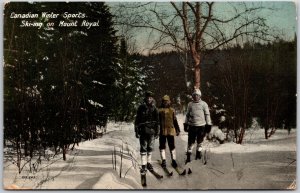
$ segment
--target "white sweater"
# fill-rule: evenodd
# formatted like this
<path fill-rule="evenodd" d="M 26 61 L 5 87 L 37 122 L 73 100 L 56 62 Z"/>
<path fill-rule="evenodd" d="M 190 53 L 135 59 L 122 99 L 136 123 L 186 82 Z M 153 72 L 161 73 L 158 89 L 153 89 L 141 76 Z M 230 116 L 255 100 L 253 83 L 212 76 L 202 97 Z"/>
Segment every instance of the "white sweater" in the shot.
<path fill-rule="evenodd" d="M 185 122 L 186 123 L 189 125 L 194 126 L 203 126 L 207 124 L 210 125 L 212 125 L 209 109 L 207 103 L 201 100 L 198 102 L 194 102 L 194 101 L 189 103 L 187 108 L 187 112 Z"/>

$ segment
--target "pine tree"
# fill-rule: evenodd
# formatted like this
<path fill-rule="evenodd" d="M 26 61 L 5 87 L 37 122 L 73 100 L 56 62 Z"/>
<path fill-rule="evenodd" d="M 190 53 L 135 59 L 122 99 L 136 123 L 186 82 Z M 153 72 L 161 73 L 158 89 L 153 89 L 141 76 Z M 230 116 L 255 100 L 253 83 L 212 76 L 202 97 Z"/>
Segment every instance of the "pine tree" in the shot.
<path fill-rule="evenodd" d="M 118 86 L 120 90 L 119 94 L 115 98 L 115 120 L 120 121 L 130 121 L 134 118 L 136 111 L 137 106 L 141 97 L 143 94 L 143 89 L 145 86 L 144 79 L 141 74 L 141 70 L 139 66 L 139 62 L 132 57 L 127 51 L 127 47 L 126 42 L 124 38 L 122 38 L 120 47 L 119 52 L 119 65 L 121 66 L 120 77 L 119 81 Z"/>
<path fill-rule="evenodd" d="M 4 127 L 5 139 L 10 139 L 21 153 L 19 148 L 24 145 L 26 155 L 33 156 L 34 152 L 41 148 L 53 147 L 57 150 L 62 149 L 65 160 L 66 151 L 69 146 L 78 143 L 82 137 L 89 138 L 98 124 L 104 127 L 112 111 L 111 107 L 113 94 L 118 91 L 115 85 L 115 80 L 119 79 L 119 68 L 117 64 L 118 56 L 116 43 L 117 39 L 113 25 L 112 16 L 104 2 L 90 3 L 64 3 L 58 2 L 40 3 L 10 2 L 5 5 L 4 28 L 4 60 L 5 64 L 4 71 L 4 82 L 5 86 L 4 97 L 4 110 L 5 118 Z M 99 27 L 86 28 L 79 25 L 75 27 L 58 27 L 60 21 L 73 22 L 75 18 L 63 18 L 64 12 L 73 13 L 84 13 L 86 21 L 99 21 Z M 38 13 L 39 17 L 29 21 L 39 21 L 44 24 L 40 29 L 33 27 L 20 27 L 21 19 L 9 17 L 12 12 L 19 13 Z M 41 17 L 41 12 L 52 12 L 60 14 L 57 19 L 46 19 Z M 51 28 L 47 27 L 46 22 L 55 22 L 55 27 Z M 20 153 L 19 158 L 24 156 Z"/>

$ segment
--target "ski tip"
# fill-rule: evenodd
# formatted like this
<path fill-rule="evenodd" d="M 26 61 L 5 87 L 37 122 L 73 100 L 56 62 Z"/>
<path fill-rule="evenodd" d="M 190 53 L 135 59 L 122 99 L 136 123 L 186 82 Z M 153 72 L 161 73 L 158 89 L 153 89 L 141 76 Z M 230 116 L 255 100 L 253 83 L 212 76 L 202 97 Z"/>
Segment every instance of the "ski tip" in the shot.
<path fill-rule="evenodd" d="M 188 174 L 191 174 L 192 172 L 190 168 L 188 170 Z"/>
<path fill-rule="evenodd" d="M 186 175 L 186 169 L 184 169 L 184 171 L 179 175 Z"/>

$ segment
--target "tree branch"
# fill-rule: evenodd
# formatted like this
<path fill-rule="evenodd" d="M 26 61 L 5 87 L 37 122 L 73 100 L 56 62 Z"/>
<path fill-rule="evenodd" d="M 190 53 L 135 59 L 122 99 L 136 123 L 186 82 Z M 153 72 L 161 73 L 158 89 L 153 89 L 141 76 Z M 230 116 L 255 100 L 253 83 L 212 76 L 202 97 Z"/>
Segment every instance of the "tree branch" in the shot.
<path fill-rule="evenodd" d="M 186 4 L 184 3 L 182 3 L 183 11 L 183 15 L 180 11 L 177 6 L 176 6 L 174 2 L 171 2 L 171 4 L 174 8 L 178 14 L 181 19 L 183 23 L 183 26 L 186 39 L 187 37 L 188 42 L 191 42 L 192 41 L 192 37 L 190 36 L 188 26 L 187 19 L 187 15 Z"/>
<path fill-rule="evenodd" d="M 255 7 L 257 8 L 253 8 L 247 9 L 243 12 L 239 13 L 233 17 L 229 19 L 225 20 L 217 19 L 218 18 L 213 18 L 210 20 L 222 23 L 228 23 L 232 21 L 237 19 L 243 15 L 247 13 L 250 13 L 256 10 L 262 9 L 259 7 Z M 204 17 L 202 18 L 208 19 L 208 17 Z"/>
<path fill-rule="evenodd" d="M 196 11 L 193 6 L 190 2 L 186 2 L 186 3 L 191 9 L 195 16 L 197 14 Z"/>
<path fill-rule="evenodd" d="M 159 21 L 160 23 L 167 32 L 164 33 L 169 36 L 170 36 L 170 38 L 174 41 L 175 45 L 178 45 L 178 42 L 176 38 L 175 33 L 172 33 L 170 30 L 170 29 L 169 25 L 172 21 L 176 16 L 172 17 L 174 18 L 169 22 L 169 24 L 166 24 L 165 24 L 163 20 L 155 10 L 149 10 L 154 13 L 156 17 Z"/>
<path fill-rule="evenodd" d="M 212 14 L 212 7 L 214 3 L 212 1 L 211 3 L 207 2 L 209 9 L 208 17 L 207 17 L 203 27 L 202 28 L 200 32 L 199 37 L 202 37 L 203 34 L 206 29 L 208 24 L 211 20 Z"/>

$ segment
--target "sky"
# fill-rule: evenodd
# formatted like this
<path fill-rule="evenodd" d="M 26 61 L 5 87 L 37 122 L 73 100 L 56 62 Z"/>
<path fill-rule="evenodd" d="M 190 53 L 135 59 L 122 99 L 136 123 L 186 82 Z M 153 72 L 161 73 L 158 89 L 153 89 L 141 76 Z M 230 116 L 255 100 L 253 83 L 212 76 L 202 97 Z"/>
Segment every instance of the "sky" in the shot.
<path fill-rule="evenodd" d="M 293 38 L 295 33 L 296 33 L 297 27 L 297 23 L 296 18 L 297 20 L 296 4 L 293 2 L 265 2 L 265 4 L 278 10 L 273 11 L 268 17 L 268 23 L 272 26 L 274 26 L 280 29 L 280 28 L 285 32 L 287 36 Z"/>
<path fill-rule="evenodd" d="M 284 30 L 286 32 L 285 36 L 294 38 L 294 34 L 296 31 L 296 24 L 297 26 L 296 19 L 297 15 L 296 10 L 296 4 L 293 2 L 283 2 L 273 1 L 275 2 L 265 1 L 263 2 L 257 1 L 256 4 L 260 4 L 261 2 L 261 6 L 265 8 L 257 14 L 259 14 L 265 18 L 267 23 L 270 27 L 273 27 Z M 254 2 L 248 2 L 249 6 L 250 5 Z M 220 4 L 226 4 L 226 2 L 223 2 Z M 222 5 L 220 7 L 220 9 L 222 9 L 221 7 Z"/>
<path fill-rule="evenodd" d="M 246 3 L 250 8 L 253 4 L 260 5 L 265 8 L 255 13 L 264 18 L 267 25 L 269 25 L 273 32 L 277 35 L 286 40 L 291 40 L 293 39 L 297 29 L 297 23 L 296 19 L 297 15 L 296 7 L 296 3 L 291 1 L 257 1 L 253 2 L 247 1 L 241 1 Z M 151 38 L 149 38 L 149 30 L 141 29 L 136 29 L 134 37 L 138 50 L 143 52 L 147 52 L 147 48 L 151 48 L 153 40 L 159 35 L 155 32 L 153 32 Z M 241 2 L 230 2 L 230 4 L 226 1 L 217 1 L 214 6 L 213 15 L 222 18 L 229 18 L 235 13 L 231 5 L 236 5 Z M 167 2 L 159 2 L 157 5 L 163 7 L 164 12 L 170 11 L 171 13 L 175 9 Z M 229 27 L 224 25 L 223 31 L 228 31 L 228 34 L 234 31 L 235 27 L 229 26 Z M 113 2 L 108 4 L 113 7 L 117 7 L 118 3 Z M 113 13 L 114 9 L 112 8 Z"/>

